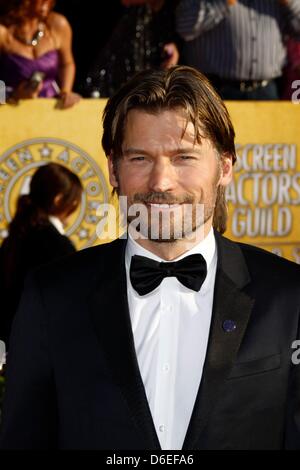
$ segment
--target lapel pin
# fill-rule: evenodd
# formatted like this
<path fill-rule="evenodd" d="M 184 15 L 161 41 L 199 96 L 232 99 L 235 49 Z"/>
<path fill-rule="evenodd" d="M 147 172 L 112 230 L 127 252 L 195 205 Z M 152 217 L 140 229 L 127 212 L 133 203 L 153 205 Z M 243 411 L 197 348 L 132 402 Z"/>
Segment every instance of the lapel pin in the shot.
<path fill-rule="evenodd" d="M 225 320 L 222 326 L 224 331 L 228 333 L 231 332 L 233 332 L 237 327 L 236 323 L 232 320 Z"/>

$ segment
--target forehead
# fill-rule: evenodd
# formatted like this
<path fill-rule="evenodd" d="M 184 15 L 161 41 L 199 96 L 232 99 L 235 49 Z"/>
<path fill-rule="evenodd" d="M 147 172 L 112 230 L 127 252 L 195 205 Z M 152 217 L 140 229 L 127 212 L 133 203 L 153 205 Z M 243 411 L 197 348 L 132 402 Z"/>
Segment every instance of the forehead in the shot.
<path fill-rule="evenodd" d="M 125 124 L 124 133 L 124 144 L 131 142 L 133 140 L 142 143 L 163 143 L 167 144 L 185 142 L 194 145 L 196 138 L 196 131 L 193 123 L 189 120 L 186 112 L 180 109 L 164 110 L 154 113 L 150 113 L 143 110 L 134 109 L 129 111 Z"/>

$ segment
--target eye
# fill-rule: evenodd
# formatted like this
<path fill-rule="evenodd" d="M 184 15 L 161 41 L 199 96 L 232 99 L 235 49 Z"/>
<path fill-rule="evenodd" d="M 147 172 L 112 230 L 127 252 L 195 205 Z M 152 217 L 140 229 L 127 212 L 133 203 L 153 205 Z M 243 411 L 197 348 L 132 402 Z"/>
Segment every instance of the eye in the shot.
<path fill-rule="evenodd" d="M 130 161 L 143 161 L 145 160 L 145 156 L 137 156 L 136 157 L 132 157 L 131 156 Z"/>
<path fill-rule="evenodd" d="M 181 155 L 179 158 L 182 160 L 195 160 L 196 158 L 194 156 L 186 155 Z"/>

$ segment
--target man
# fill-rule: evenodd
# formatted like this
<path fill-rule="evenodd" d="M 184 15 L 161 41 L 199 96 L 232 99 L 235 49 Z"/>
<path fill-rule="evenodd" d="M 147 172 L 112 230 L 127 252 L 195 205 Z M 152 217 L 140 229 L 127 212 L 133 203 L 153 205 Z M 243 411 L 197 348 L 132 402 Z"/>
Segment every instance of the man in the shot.
<path fill-rule="evenodd" d="M 7 383 L 2 432 L 2 448 L 124 449 L 275 449 L 300 447 L 299 399 L 300 369 L 292 358 L 294 341 L 299 339 L 300 270 L 298 265 L 256 248 L 231 242 L 220 235 L 226 224 L 224 189 L 230 181 L 235 158 L 234 131 L 225 106 L 203 75 L 190 67 L 178 66 L 166 71 L 145 71 L 136 76 L 108 101 L 104 116 L 103 147 L 108 157 L 110 181 L 120 196 L 127 197 L 129 237 L 83 251 L 34 273 L 28 281 L 14 326 L 8 360 Z M 134 218 L 135 209 L 142 215 Z"/>
<path fill-rule="evenodd" d="M 282 75 L 282 69 L 286 62 L 285 35 L 300 39 L 300 0 L 181 0 L 177 9 L 177 31 L 184 40 L 183 52 L 187 64 L 195 67 L 208 76 L 220 92 L 223 99 L 244 100 L 270 100 L 279 98 L 276 79 Z"/>

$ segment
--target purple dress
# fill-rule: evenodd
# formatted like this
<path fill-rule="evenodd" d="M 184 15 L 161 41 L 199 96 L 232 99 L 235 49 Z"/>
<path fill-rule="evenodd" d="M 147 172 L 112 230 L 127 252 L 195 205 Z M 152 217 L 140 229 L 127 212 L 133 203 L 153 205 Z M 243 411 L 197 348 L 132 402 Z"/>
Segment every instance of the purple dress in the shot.
<path fill-rule="evenodd" d="M 59 62 L 59 55 L 58 51 L 54 49 L 35 59 L 31 59 L 15 53 L 4 53 L 0 55 L 0 79 L 5 83 L 8 95 L 18 86 L 21 81 L 30 79 L 33 73 L 37 71 L 46 73 L 43 83 L 43 87 L 39 95 L 42 98 L 51 98 L 57 96 L 57 89 L 55 86 L 58 76 Z"/>

